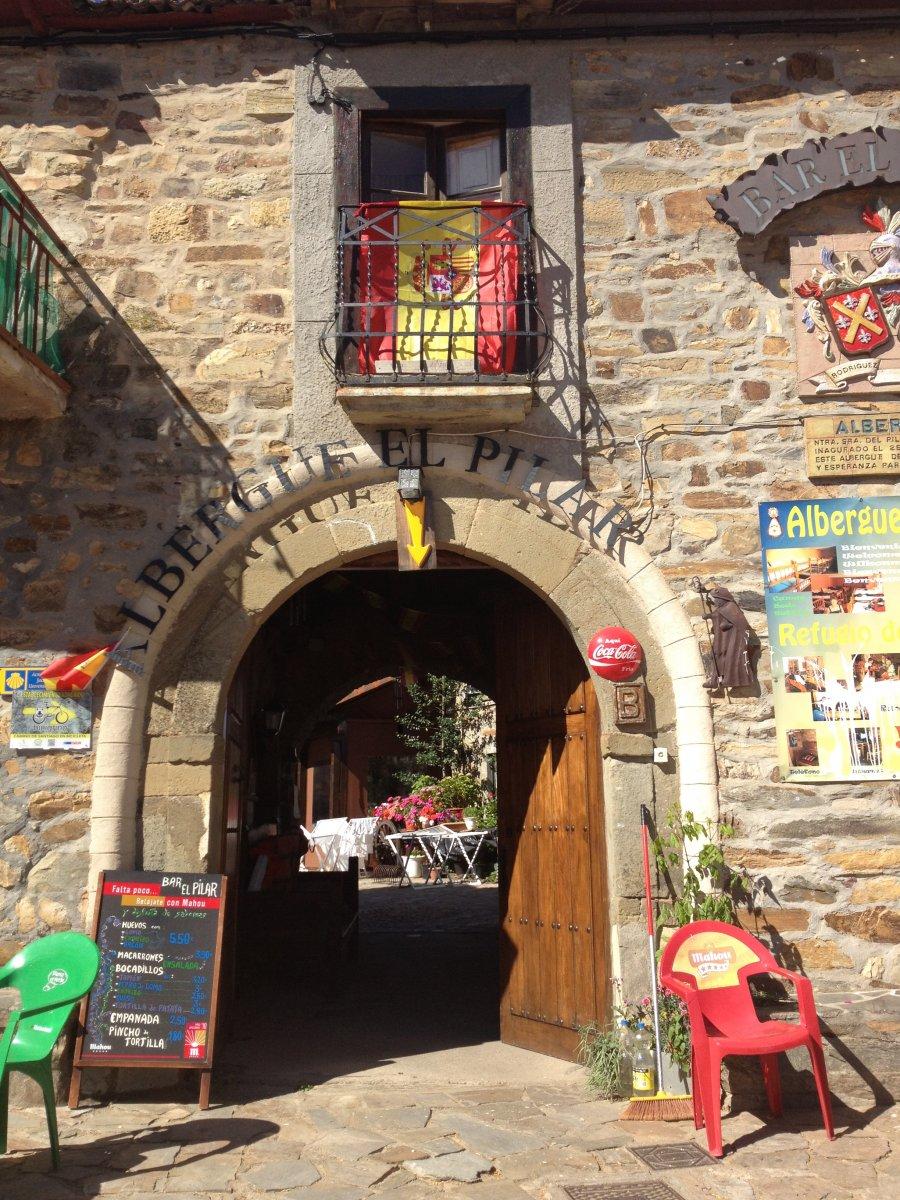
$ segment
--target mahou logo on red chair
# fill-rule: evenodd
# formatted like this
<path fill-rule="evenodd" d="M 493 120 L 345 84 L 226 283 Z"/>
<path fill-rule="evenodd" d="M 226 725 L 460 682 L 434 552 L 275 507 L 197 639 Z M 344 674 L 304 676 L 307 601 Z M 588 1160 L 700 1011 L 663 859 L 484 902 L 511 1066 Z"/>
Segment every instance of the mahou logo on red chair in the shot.
<path fill-rule="evenodd" d="M 588 646 L 588 659 L 591 670 L 601 677 L 616 682 L 623 682 L 633 677 L 640 668 L 642 659 L 642 648 L 633 634 L 623 627 L 612 626 L 602 628 L 595 633 Z"/>

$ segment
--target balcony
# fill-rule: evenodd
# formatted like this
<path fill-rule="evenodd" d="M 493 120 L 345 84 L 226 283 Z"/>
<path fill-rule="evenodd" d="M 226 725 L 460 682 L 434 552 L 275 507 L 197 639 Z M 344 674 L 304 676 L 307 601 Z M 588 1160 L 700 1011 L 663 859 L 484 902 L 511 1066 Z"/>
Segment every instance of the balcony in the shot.
<path fill-rule="evenodd" d="M 60 342 L 62 304 L 60 299 L 66 275 L 64 248 L 4 168 L 0 167 L 0 419 L 53 418 L 63 414 L 70 387 L 63 377 L 64 365 Z"/>
<path fill-rule="evenodd" d="M 505 426 L 521 422 L 533 404 L 533 385 L 549 350 L 547 330 L 536 301 L 530 216 L 526 205 L 489 201 L 373 202 L 339 209 L 336 272 L 336 306 L 320 344 L 338 382 L 337 398 L 360 425 L 421 420 L 431 425 L 484 426 L 485 420 Z"/>

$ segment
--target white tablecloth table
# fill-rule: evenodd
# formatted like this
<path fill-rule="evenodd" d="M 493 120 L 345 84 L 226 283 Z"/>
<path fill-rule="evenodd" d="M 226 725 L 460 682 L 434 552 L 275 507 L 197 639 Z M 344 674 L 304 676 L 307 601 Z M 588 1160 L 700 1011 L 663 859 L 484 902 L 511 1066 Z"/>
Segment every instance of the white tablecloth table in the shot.
<path fill-rule="evenodd" d="M 493 834 L 494 830 L 455 830 L 443 825 L 387 835 L 385 839 L 390 845 L 401 867 L 399 886 L 403 887 L 404 879 L 411 885 L 413 881 L 408 874 L 409 861 L 417 847 L 422 850 L 428 865 L 428 874 L 438 871 L 436 882 L 445 874 L 449 857 L 458 849 L 467 867 L 459 882 L 481 882 L 475 869 L 477 858 L 486 840 Z"/>
<path fill-rule="evenodd" d="M 349 858 L 356 857 L 363 862 L 373 851 L 377 819 L 372 817 L 347 819 L 342 817 L 323 819 L 317 822 L 308 835 L 311 845 L 314 843 L 321 871 L 346 871 L 349 867 Z"/>

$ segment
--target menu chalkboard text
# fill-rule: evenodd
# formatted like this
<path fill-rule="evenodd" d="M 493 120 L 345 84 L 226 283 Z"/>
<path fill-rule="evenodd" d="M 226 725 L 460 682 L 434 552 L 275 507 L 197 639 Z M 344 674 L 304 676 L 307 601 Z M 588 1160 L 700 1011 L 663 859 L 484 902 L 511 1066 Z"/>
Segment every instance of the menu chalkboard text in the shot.
<path fill-rule="evenodd" d="M 191 1068 L 201 1069 L 201 1109 L 208 1106 L 224 917 L 225 877 L 217 875 L 124 871 L 103 873 L 100 877 L 93 934 L 102 955 L 96 985 L 83 1003 L 69 1101 L 71 1107 L 78 1107 L 82 1069 L 101 1066 Z"/>

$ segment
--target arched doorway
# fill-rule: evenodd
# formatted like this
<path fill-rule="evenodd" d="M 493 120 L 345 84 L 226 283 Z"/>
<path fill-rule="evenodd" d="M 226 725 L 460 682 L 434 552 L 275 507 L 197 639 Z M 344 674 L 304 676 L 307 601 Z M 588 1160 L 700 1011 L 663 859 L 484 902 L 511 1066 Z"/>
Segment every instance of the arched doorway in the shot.
<path fill-rule="evenodd" d="M 430 996 L 429 1017 L 437 1020 L 435 1040 L 452 1027 L 460 1037 L 488 1038 L 570 1060 L 576 1056 L 579 1028 L 608 1018 L 610 947 L 600 755 L 600 721 L 596 693 L 571 635 L 545 602 L 507 574 L 461 555 L 449 554 L 438 571 L 400 574 L 376 554 L 318 578 L 269 616 L 247 649 L 233 679 L 224 716 L 224 810 L 219 857 L 210 864 L 230 876 L 238 977 L 267 975 L 272 989 L 288 975 L 294 990 L 279 1002 L 297 1015 L 297 993 L 318 973 L 287 971 L 287 960 L 311 962 L 340 955 L 342 926 L 323 911 L 321 882 L 296 873 L 298 839 L 311 810 L 322 817 L 364 816 L 369 803 L 344 708 L 335 715 L 334 700 L 359 696 L 363 685 L 432 674 L 453 677 L 478 687 L 496 702 L 499 898 L 492 930 L 485 926 L 490 905 L 470 897 L 455 905 L 407 899 L 402 922 L 439 908 L 438 926 L 458 920 L 468 928 L 462 945 L 452 929 L 420 927 L 413 950 L 399 927 L 392 947 L 375 936 L 363 946 L 363 966 L 371 981 L 367 991 L 345 976 L 360 1001 L 344 1013 L 340 1035 L 343 1051 L 355 1040 L 379 1057 L 391 1054 L 391 1027 L 358 1032 L 356 1013 L 377 1007 L 393 966 L 405 975 L 414 960 L 413 976 L 452 975 L 450 991 Z M 260 845 L 287 861 L 269 876 L 257 873 Z M 376 899 L 366 889 L 359 895 L 363 941 Z M 335 885 L 330 903 L 336 911 L 347 896 Z M 384 912 L 397 904 L 382 896 L 377 902 Z M 281 963 L 274 976 L 265 971 L 267 960 Z M 469 1030 L 462 1017 L 467 1010 L 475 1014 Z"/>
<path fill-rule="evenodd" d="M 133 635 L 145 644 L 141 674 L 116 667 L 111 679 L 98 736 L 91 811 L 91 887 L 99 870 L 142 865 L 145 869 L 204 870 L 215 862 L 221 831 L 224 744 L 221 733 L 227 690 L 245 650 L 269 615 L 318 577 L 376 553 L 396 554 L 396 473 L 371 444 L 343 452 L 344 471 L 325 453 L 273 474 L 257 486 L 252 506 L 225 505 L 218 540 L 198 550 L 183 531 L 174 538 L 198 563 L 161 602 L 158 588 L 131 602 L 145 614 Z M 442 466 L 425 474 L 439 554 L 460 554 L 518 579 L 561 619 L 573 647 L 583 647 L 600 624 L 625 624 L 644 645 L 649 706 L 647 726 L 638 734 L 617 730 L 612 687 L 592 681 L 602 720 L 601 746 L 609 904 L 611 971 L 632 992 L 643 985 L 643 934 L 637 901 L 641 887 L 635 828 L 637 803 L 648 802 L 661 814 L 675 802 L 703 817 L 718 812 L 710 707 L 698 645 L 686 613 L 649 555 L 634 538 L 610 539 L 601 501 L 572 510 L 585 485 L 553 477 L 537 491 L 527 489 L 530 475 L 519 462 L 511 481 L 508 455 L 473 464 L 473 446 L 448 440 L 429 442 L 430 461 Z M 661 769 L 651 761 L 654 743 L 669 747 L 670 763 Z"/>

